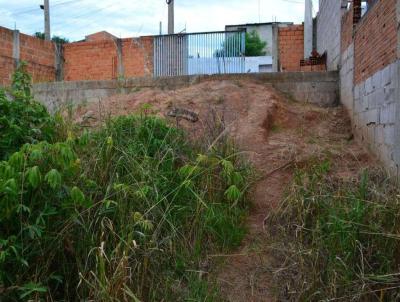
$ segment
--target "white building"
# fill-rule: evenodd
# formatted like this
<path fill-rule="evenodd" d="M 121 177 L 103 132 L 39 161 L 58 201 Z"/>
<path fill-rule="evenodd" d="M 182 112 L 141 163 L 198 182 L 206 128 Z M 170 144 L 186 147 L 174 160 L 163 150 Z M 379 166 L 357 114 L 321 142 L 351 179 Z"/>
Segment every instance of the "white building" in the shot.
<path fill-rule="evenodd" d="M 275 39 L 274 34 L 274 28 L 285 27 L 289 26 L 294 24 L 291 22 L 271 22 L 267 23 L 253 23 L 233 25 L 226 25 L 224 30 L 229 31 L 246 30 L 247 33 L 252 33 L 250 32 L 256 31 L 260 37 L 262 41 L 267 43 L 267 44 L 264 50 L 267 56 L 273 56 L 273 48 Z"/>

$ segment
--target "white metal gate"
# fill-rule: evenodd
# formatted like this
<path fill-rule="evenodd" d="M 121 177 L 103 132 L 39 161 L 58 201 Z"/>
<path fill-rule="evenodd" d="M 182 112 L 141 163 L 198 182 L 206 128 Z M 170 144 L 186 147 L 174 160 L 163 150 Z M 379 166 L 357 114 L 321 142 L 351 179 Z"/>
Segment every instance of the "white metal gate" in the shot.
<path fill-rule="evenodd" d="M 212 32 L 181 34 L 154 36 L 154 77 L 190 75 L 213 74 L 245 73 L 245 31 L 224 31 L 222 32 Z"/>

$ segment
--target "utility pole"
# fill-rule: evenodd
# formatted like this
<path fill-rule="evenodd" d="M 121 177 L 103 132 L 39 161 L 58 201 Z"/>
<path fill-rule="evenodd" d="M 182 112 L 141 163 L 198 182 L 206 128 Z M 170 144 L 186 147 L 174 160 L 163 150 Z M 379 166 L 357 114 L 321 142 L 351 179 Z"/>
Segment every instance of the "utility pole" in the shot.
<path fill-rule="evenodd" d="M 166 0 L 168 5 L 168 34 L 174 34 L 174 0 Z"/>
<path fill-rule="evenodd" d="M 50 27 L 50 11 L 49 0 L 44 0 L 44 5 L 40 7 L 44 10 L 44 22 L 45 36 L 45 40 L 51 40 Z"/>

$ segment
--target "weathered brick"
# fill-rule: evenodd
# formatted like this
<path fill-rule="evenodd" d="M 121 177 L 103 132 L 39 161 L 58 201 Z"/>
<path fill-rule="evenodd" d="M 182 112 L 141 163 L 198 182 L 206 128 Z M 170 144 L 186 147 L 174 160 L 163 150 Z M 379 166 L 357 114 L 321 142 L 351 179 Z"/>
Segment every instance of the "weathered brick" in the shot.
<path fill-rule="evenodd" d="M 397 33 L 396 10 L 396 0 L 386 0 L 384 1 L 379 1 L 372 7 L 370 12 L 364 16 L 356 27 L 354 35 L 355 51 L 355 82 L 359 83 L 369 78 L 378 71 L 394 62 L 397 57 Z"/>
<path fill-rule="evenodd" d="M 279 28 L 279 49 L 280 69 L 283 71 L 309 71 L 307 67 L 300 69 L 300 60 L 304 58 L 304 29 L 303 25 L 294 25 L 289 27 Z"/>
<path fill-rule="evenodd" d="M 83 80 L 97 80 L 118 78 L 118 70 L 117 47 L 115 41 L 111 39 L 105 40 L 98 40 L 97 37 L 94 41 L 73 43 L 65 46 L 64 57 L 65 55 L 65 79 L 70 81 Z M 129 39 L 122 39 L 122 61 L 124 68 L 124 73 L 125 77 L 132 77 L 150 75 L 153 73 L 153 37 L 142 37 L 137 39 L 127 38 Z M 96 65 L 91 63 L 96 61 Z"/>
<path fill-rule="evenodd" d="M 28 63 L 28 71 L 31 73 L 33 82 L 55 81 L 55 69 L 54 64 L 55 60 L 54 45 L 52 42 L 44 41 L 28 35 L 20 34 L 20 59 Z M 0 81 L 1 85 L 6 86 L 10 84 L 11 80 L 11 75 L 14 70 L 14 61 L 12 57 L 13 49 L 13 31 L 3 27 L 0 27 L 0 56 L 2 59 L 0 74 Z"/>

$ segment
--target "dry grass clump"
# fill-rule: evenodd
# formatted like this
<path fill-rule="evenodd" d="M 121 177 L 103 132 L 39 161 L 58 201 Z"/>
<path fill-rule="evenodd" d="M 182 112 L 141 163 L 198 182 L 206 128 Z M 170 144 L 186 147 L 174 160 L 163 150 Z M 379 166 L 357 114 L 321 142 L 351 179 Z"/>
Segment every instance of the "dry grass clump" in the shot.
<path fill-rule="evenodd" d="M 330 175 L 330 161 L 320 163 L 312 163 L 308 166 L 296 171 L 294 181 L 287 193 L 287 197 L 281 207 L 266 220 L 271 239 L 276 266 L 273 271 L 273 277 L 276 282 L 279 299 L 287 301 L 398 301 L 400 297 L 400 259 L 399 255 L 400 241 L 400 193 L 383 171 L 363 171 L 358 180 L 354 182 L 339 180 Z"/>

